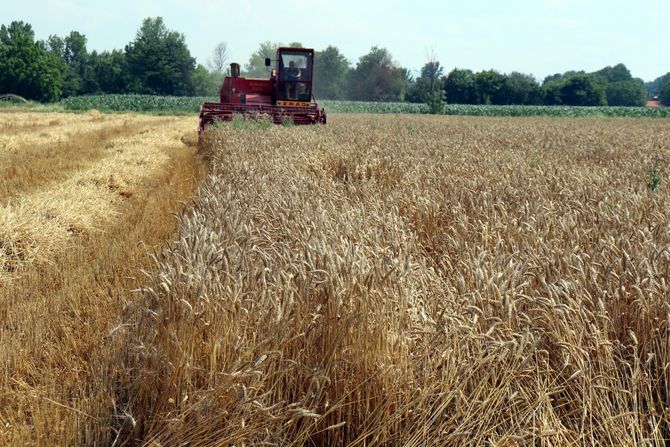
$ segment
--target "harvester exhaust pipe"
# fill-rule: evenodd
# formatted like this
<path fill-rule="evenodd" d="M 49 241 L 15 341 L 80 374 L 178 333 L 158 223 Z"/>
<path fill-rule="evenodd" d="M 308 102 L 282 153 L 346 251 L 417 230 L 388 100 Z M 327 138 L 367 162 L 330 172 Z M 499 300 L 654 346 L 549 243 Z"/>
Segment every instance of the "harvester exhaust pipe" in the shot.
<path fill-rule="evenodd" d="M 230 65 L 230 69 L 231 77 L 236 78 L 240 77 L 240 64 L 236 63 L 231 63 Z"/>

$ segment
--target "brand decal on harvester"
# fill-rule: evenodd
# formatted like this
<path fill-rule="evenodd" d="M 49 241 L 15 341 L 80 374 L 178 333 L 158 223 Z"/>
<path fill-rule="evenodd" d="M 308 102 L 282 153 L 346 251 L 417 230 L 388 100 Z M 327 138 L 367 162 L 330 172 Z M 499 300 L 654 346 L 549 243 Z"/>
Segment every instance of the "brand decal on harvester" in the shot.
<path fill-rule="evenodd" d="M 298 107 L 310 107 L 311 103 L 310 102 L 294 101 L 279 101 L 279 100 L 275 103 L 279 106 Z"/>

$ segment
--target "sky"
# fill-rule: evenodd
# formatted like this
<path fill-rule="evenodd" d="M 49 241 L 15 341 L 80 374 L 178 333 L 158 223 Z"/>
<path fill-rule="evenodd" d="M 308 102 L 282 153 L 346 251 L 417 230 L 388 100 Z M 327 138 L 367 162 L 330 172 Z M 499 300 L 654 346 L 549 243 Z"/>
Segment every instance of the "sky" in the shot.
<path fill-rule="evenodd" d="M 425 0 L 386 1 L 338 0 L 200 0 L 105 0 L 4 0 L 0 12 L 0 25 L 22 20 L 31 24 L 38 39 L 45 39 L 52 34 L 63 36 L 76 30 L 88 37 L 88 51 L 122 49 L 134 38 L 144 18 L 161 16 L 169 29 L 182 33 L 189 48 L 198 63 L 206 64 L 215 46 L 222 41 L 227 43 L 232 61 L 245 63 L 261 41 L 300 42 L 306 47 L 318 50 L 335 45 L 353 64 L 374 46 L 386 47 L 398 63 L 416 73 L 432 57 L 441 62 L 447 72 L 454 68 L 467 68 L 475 71 L 494 69 L 504 73 L 515 71 L 534 75 L 540 82 L 547 75 L 573 70 L 594 71 L 609 65 L 624 63 L 634 76 L 649 81 L 670 71 L 667 55 L 670 44 L 670 0 L 496 0 Z"/>

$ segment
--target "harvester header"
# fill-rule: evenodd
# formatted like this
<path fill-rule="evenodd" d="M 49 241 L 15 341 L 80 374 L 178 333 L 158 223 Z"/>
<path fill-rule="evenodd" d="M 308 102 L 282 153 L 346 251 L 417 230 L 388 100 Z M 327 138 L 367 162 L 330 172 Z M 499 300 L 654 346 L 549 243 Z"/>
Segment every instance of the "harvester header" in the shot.
<path fill-rule="evenodd" d="M 289 122 L 296 124 L 326 124 L 326 111 L 319 107 L 314 98 L 313 90 L 314 49 L 281 47 L 277 51 L 276 66 L 270 70 L 270 79 L 261 79 L 245 78 L 240 75 L 240 64 L 232 63 L 230 67 L 230 76 L 226 77 L 220 90 L 220 103 L 205 102 L 201 108 L 199 130 L 202 135 L 207 125 L 217 120 L 230 121 L 236 113 L 248 117 L 267 117 L 277 124 Z M 272 66 L 272 60 L 268 57 L 264 62 L 268 68 Z"/>

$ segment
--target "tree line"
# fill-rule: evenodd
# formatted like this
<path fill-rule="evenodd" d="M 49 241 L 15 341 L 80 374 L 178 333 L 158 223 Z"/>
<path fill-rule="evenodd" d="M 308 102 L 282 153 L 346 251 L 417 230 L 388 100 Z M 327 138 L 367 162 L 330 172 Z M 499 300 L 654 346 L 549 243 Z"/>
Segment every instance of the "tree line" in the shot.
<path fill-rule="evenodd" d="M 122 50 L 88 52 L 86 36 L 76 31 L 63 37 L 52 35 L 44 41 L 36 41 L 31 24 L 19 21 L 0 26 L 0 93 L 14 93 L 29 99 L 47 102 L 70 96 L 106 93 L 133 93 L 184 96 L 216 96 L 227 70 L 228 48 L 224 41 L 217 45 L 207 65 L 197 64 L 186 45 L 184 35 L 168 28 L 161 17 L 145 19 L 131 42 Z M 437 111 L 444 103 L 505 105 L 510 104 L 603 106 L 642 106 L 648 98 L 657 96 L 666 104 L 670 104 L 670 72 L 647 84 L 633 77 L 624 64 L 609 66 L 595 72 L 571 71 L 546 77 L 540 84 L 532 75 L 515 72 L 507 74 L 492 70 L 474 71 L 458 68 L 446 73 L 440 62 L 433 56 L 427 61 L 416 76 L 396 62 L 387 48 L 374 47 L 353 64 L 334 46 L 329 46 L 316 54 L 314 74 L 316 98 L 327 99 L 424 102 Z M 262 42 L 243 67 L 243 76 L 268 78 L 268 70 L 263 63 L 266 57 L 275 57 L 279 42 Z M 286 46 L 301 47 L 301 42 L 290 42 Z"/>
<path fill-rule="evenodd" d="M 0 27 L 0 93 L 14 93 L 29 99 L 47 102 L 70 96 L 105 93 L 132 93 L 181 96 L 210 95 L 217 90 L 225 75 L 215 68 L 216 62 L 215 57 L 210 69 L 200 64 L 192 57 L 182 34 L 168 29 L 161 17 L 144 19 L 133 41 L 129 42 L 124 49 L 100 52 L 87 50 L 87 37 L 76 30 L 64 37 L 52 35 L 44 41 L 35 40 L 34 32 L 30 24 L 18 21 Z"/>
<path fill-rule="evenodd" d="M 548 76 L 540 83 L 531 75 L 515 72 L 507 74 L 492 70 L 474 71 L 457 68 L 445 74 L 440 62 L 434 59 L 425 63 L 418 77 L 412 78 L 407 70 L 395 64 L 387 50 L 374 47 L 367 55 L 361 57 L 355 66 L 350 66 L 335 47 L 329 47 L 316 58 L 315 79 L 327 81 L 315 83 L 316 96 L 328 99 L 353 99 L 377 101 L 392 100 L 429 103 L 444 100 L 456 104 L 528 105 L 613 106 L 643 106 L 649 98 L 657 96 L 666 104 L 670 104 L 670 72 L 647 85 L 640 78 L 634 78 L 624 64 L 609 66 L 595 72 L 574 71 Z"/>

